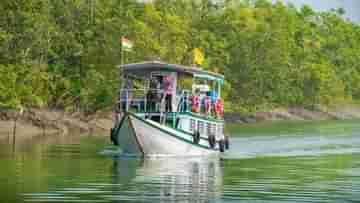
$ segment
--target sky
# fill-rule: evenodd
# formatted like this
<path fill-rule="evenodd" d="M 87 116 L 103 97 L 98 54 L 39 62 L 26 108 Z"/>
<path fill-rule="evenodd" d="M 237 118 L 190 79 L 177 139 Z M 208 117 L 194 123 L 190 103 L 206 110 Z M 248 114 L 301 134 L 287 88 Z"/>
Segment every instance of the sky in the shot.
<path fill-rule="evenodd" d="M 290 2 L 299 7 L 300 7 L 305 4 L 309 5 L 310 6 L 315 10 L 320 11 L 327 11 L 333 8 L 344 8 L 346 12 L 345 17 L 345 18 L 349 19 L 354 22 L 360 23 L 360 0 L 281 0 L 286 3 Z"/>

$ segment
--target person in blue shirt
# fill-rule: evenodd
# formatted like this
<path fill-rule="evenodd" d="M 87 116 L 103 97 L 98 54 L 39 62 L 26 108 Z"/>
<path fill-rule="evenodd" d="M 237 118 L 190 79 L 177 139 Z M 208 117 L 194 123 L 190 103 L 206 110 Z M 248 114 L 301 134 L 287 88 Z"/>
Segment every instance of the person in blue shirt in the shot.
<path fill-rule="evenodd" d="M 212 90 L 208 92 L 207 91 L 207 96 L 209 96 L 211 101 L 211 106 L 212 106 L 211 110 L 212 112 L 215 108 L 214 109 L 215 105 L 215 104 L 218 98 L 218 95 L 216 91 Z"/>
<path fill-rule="evenodd" d="M 207 93 L 207 97 L 208 95 L 211 99 L 212 104 L 216 104 L 215 103 L 218 98 L 217 92 L 213 90 L 208 92 Z"/>

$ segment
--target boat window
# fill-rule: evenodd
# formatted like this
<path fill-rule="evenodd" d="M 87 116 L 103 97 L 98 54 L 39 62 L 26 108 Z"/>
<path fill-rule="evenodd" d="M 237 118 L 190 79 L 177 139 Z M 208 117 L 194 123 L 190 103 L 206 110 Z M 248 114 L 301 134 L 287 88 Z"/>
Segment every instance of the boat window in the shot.
<path fill-rule="evenodd" d="M 212 131 L 211 130 L 211 123 L 207 123 L 206 129 L 207 131 L 207 135 L 210 135 Z"/>
<path fill-rule="evenodd" d="M 202 121 L 198 121 L 198 130 L 200 134 L 204 134 L 204 122 Z"/>
<path fill-rule="evenodd" d="M 190 131 L 193 132 L 194 132 L 194 131 L 196 127 L 196 121 L 194 119 L 190 119 Z"/>

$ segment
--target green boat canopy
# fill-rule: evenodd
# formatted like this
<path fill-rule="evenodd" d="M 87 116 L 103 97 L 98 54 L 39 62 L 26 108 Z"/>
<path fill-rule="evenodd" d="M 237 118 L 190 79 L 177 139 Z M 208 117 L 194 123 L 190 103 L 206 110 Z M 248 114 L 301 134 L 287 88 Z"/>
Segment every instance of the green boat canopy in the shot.
<path fill-rule="evenodd" d="M 186 75 L 190 75 L 196 78 L 204 79 L 214 81 L 216 81 L 223 85 L 224 81 L 224 76 L 220 74 L 212 72 L 201 70 L 200 68 L 196 67 L 192 67 L 174 64 L 170 64 L 157 61 L 153 61 L 149 62 L 135 63 L 131 64 L 121 65 L 118 67 L 121 68 L 124 74 L 145 75 L 152 72 L 157 71 L 164 71 L 175 72 Z"/>

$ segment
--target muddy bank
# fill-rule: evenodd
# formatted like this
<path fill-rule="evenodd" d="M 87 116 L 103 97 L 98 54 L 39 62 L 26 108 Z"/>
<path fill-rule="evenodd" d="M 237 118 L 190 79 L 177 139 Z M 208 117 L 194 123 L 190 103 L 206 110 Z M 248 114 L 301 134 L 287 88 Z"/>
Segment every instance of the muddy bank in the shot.
<path fill-rule="evenodd" d="M 78 134 L 109 135 L 110 128 L 112 127 L 112 112 L 99 112 L 95 114 L 87 115 L 78 112 L 70 113 L 58 110 L 40 109 L 27 109 L 21 116 L 17 112 L 11 111 L 0 110 L 0 140 L 8 138 L 13 135 L 15 121 L 17 118 L 16 127 L 16 135 L 25 138 L 30 138 L 34 136 L 45 134 L 57 134 L 64 135 L 73 133 Z M 323 110 L 310 110 L 303 108 L 299 108 L 275 109 L 271 111 L 263 112 L 258 112 L 251 115 L 247 115 L 236 113 L 225 113 L 225 122 L 238 124 L 245 123 L 253 123 L 271 121 L 300 121 L 323 120 L 333 120 L 356 119 L 360 119 L 360 106 L 342 106 L 340 107 Z"/>
<path fill-rule="evenodd" d="M 263 112 L 258 112 L 251 115 L 246 115 L 238 113 L 225 113 L 225 120 L 229 123 L 253 123 L 271 121 L 308 121 L 335 120 L 360 119 L 360 106 L 342 106 L 340 107 L 336 107 L 329 109 L 317 109 L 311 110 L 303 108 L 297 107 L 299 108 L 275 109 L 271 111 Z"/>
<path fill-rule="evenodd" d="M 102 112 L 90 115 L 86 115 L 78 112 L 70 113 L 58 110 L 38 109 L 30 109 L 25 111 L 20 115 L 18 112 L 6 110 L 0 110 L 0 139 L 4 139 L 13 135 L 15 121 L 16 119 L 16 135 L 22 137 L 31 137 L 43 134 L 60 134 L 62 135 L 70 133 L 68 132 L 92 133 L 108 135 L 111 127 L 112 127 L 111 112 Z"/>

